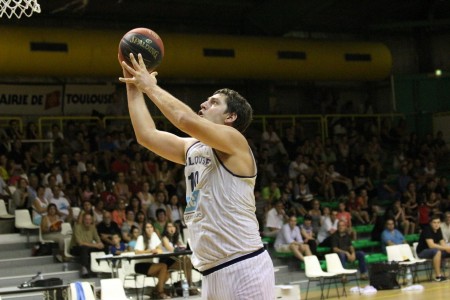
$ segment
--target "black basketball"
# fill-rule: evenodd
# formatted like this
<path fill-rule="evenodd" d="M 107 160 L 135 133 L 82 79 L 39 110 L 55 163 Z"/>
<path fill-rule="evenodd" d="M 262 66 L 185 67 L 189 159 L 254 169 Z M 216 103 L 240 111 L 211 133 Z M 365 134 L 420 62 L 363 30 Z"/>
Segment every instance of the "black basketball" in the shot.
<path fill-rule="evenodd" d="M 152 71 L 161 63 L 164 56 L 164 47 L 163 42 L 159 35 L 150 29 L 144 28 L 135 28 L 124 35 L 120 42 L 118 54 L 119 63 L 124 61 L 131 66 L 129 55 L 133 53 L 137 61 L 137 55 L 140 53 L 148 70 Z"/>

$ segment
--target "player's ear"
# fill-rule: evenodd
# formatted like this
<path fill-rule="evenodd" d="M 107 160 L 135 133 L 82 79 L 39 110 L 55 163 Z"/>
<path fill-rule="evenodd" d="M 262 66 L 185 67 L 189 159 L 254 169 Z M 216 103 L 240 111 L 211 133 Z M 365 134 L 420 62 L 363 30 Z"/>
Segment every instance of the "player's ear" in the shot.
<path fill-rule="evenodd" d="M 227 116 L 225 120 L 225 124 L 227 125 L 231 125 L 237 118 L 237 114 L 234 112 L 232 113 L 227 113 Z"/>

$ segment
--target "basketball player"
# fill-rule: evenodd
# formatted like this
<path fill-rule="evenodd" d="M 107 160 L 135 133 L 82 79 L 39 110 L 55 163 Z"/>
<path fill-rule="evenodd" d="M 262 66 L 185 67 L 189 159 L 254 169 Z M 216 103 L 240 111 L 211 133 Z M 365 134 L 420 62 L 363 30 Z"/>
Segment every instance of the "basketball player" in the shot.
<path fill-rule="evenodd" d="M 275 299 L 273 262 L 262 244 L 255 214 L 254 185 L 257 171 L 254 158 L 245 137 L 241 134 L 251 122 L 252 110 L 248 102 L 236 92 L 228 89 L 218 90 L 202 104 L 197 115 L 188 106 L 157 85 L 156 72 L 150 73 L 146 70 L 142 57 L 138 54 L 138 61 L 130 54 L 133 68 L 122 62 L 124 77 L 119 80 L 127 84 L 128 105 L 133 127 L 139 143 L 159 155 L 176 163 L 185 165 L 187 205 L 185 212 L 185 220 L 189 230 L 193 266 L 204 274 L 202 285 L 202 299 Z M 146 94 L 172 124 L 192 137 L 182 138 L 169 133 L 157 130 L 145 103 L 143 93 Z"/>

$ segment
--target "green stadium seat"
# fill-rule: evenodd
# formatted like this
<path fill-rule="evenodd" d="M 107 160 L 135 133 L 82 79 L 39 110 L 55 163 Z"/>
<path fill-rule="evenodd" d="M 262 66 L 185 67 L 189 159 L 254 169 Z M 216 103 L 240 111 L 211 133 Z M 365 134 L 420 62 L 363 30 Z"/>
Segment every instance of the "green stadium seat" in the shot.
<path fill-rule="evenodd" d="M 418 242 L 419 240 L 420 234 L 411 234 L 409 235 L 405 235 L 405 240 L 410 244 L 415 243 L 413 242 Z"/>

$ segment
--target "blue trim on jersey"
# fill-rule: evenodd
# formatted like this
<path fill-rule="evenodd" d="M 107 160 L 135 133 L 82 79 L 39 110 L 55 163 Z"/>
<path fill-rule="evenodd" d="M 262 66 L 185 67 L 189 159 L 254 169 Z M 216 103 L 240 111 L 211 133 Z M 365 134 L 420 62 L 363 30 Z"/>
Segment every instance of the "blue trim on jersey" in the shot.
<path fill-rule="evenodd" d="M 257 176 L 257 174 L 256 174 L 252 176 L 246 176 L 238 175 L 230 171 L 224 164 L 221 160 L 217 153 L 215 149 L 212 149 L 214 154 L 217 158 L 222 167 L 228 172 L 232 175 L 239 178 L 253 178 Z"/>

